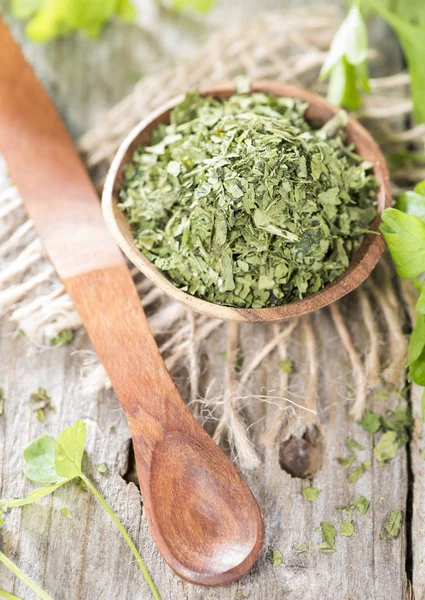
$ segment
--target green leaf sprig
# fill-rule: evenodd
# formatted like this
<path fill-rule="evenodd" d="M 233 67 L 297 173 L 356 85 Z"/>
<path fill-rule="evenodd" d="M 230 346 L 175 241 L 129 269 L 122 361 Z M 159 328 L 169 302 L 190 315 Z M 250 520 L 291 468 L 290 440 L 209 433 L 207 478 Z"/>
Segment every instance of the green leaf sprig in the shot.
<path fill-rule="evenodd" d="M 8 558 L 0 550 L 0 562 L 7 568 L 17 577 L 24 583 L 43 600 L 53 600 L 51 596 L 50 596 L 31 579 L 27 576 Z M 0 590 L 0 597 L 4 597 L 10 600 L 21 600 L 16 596 L 8 592 Z"/>
<path fill-rule="evenodd" d="M 338 30 L 332 42 L 329 52 L 321 70 L 320 79 L 323 80 L 330 76 L 328 92 L 328 100 L 337 105 L 344 106 L 351 110 L 357 109 L 361 102 L 361 91 L 370 92 L 366 60 L 368 47 L 367 28 L 358 5 L 356 3 L 350 10 L 346 18 Z"/>
<path fill-rule="evenodd" d="M 425 45 L 425 3 L 421 1 L 389 0 L 355 0 L 346 18 L 336 33 L 320 75 L 322 80 L 330 76 L 328 95 L 329 100 L 338 105 L 345 106 L 352 111 L 361 105 L 361 93 L 370 91 L 368 80 L 366 60 L 368 41 L 366 27 L 362 13 L 375 14 L 382 18 L 394 31 L 402 47 L 408 66 L 411 82 L 411 91 L 415 118 L 418 123 L 425 122 L 425 104 L 423 100 L 425 93 L 425 62 L 423 58 L 423 49 Z"/>
<path fill-rule="evenodd" d="M 416 278 L 423 276 L 425 272 L 425 180 L 416 185 L 414 191 L 401 194 L 397 199 L 395 207 L 386 209 L 382 215 L 382 222 L 380 229 L 385 239 L 396 267 L 398 275 L 402 278 L 412 279 L 419 290 L 419 297 L 416 304 L 417 315 L 410 338 L 408 354 L 409 380 L 414 382 L 420 386 L 425 387 L 425 280 Z M 422 413 L 425 422 L 425 389 L 422 396 Z"/>
<path fill-rule="evenodd" d="M 32 491 L 27 497 L 22 499 L 0 500 L 0 507 L 5 510 L 15 507 L 21 507 L 33 503 L 57 490 L 62 485 L 79 478 L 83 481 L 87 488 L 96 498 L 116 525 L 132 552 L 150 588 L 154 600 L 161 600 L 158 591 L 136 547 L 118 518 L 96 488 L 83 472 L 82 465 L 86 436 L 86 424 L 79 419 L 75 424 L 63 430 L 56 440 L 51 436 L 43 435 L 29 444 L 24 452 L 25 463 L 24 472 L 27 478 L 36 483 L 48 484 Z M 41 597 L 48 598 L 47 594 Z"/>
<path fill-rule="evenodd" d="M 57 37 L 68 35 L 74 31 L 81 30 L 88 38 L 97 38 L 103 27 L 112 17 L 117 16 L 123 21 L 132 22 L 136 16 L 136 11 L 131 0 L 109 0 L 105 1 L 91 0 L 11 0 L 10 10 L 16 18 L 25 20 L 30 19 L 26 29 L 26 35 L 35 42 L 45 42 Z"/>

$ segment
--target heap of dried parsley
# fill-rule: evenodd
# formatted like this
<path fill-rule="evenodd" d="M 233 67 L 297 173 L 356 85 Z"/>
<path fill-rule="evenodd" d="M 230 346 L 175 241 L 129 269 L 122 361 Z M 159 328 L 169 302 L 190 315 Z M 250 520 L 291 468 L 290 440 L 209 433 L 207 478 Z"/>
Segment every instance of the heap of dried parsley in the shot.
<path fill-rule="evenodd" d="M 120 206 L 131 224 L 136 245 L 176 286 L 202 299 L 228 306 L 260 308 L 284 304 L 318 291 L 345 271 L 353 252 L 360 244 L 365 230 L 376 214 L 374 203 L 377 186 L 368 164 L 345 144 L 343 113 L 321 128 L 315 128 L 303 118 L 308 104 L 302 101 L 258 93 L 247 95 L 236 94 L 224 102 L 210 97 L 203 98 L 195 91 L 171 111 L 171 124 L 158 126 L 154 132 L 151 146 L 137 148 L 131 163 L 126 166 Z"/>

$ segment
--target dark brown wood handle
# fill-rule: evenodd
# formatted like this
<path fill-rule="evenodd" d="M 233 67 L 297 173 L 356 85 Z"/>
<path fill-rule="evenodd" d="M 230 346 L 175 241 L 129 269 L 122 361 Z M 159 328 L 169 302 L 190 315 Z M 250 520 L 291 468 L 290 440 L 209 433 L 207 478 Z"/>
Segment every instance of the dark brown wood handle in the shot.
<path fill-rule="evenodd" d="M 59 115 L 3 23 L 0 19 L 0 150 L 4 154 L 11 176 L 18 188 L 31 218 L 79 313 L 127 416 L 134 443 L 138 474 L 147 518 L 153 537 L 165 559 L 178 574 L 192 582 L 207 585 L 223 584 L 235 579 L 247 571 L 255 561 L 262 547 L 263 527 L 260 511 L 249 489 L 228 460 L 191 415 L 181 398 L 165 366 L 149 328 L 135 287 L 122 256 L 106 229 L 96 193 Z"/>

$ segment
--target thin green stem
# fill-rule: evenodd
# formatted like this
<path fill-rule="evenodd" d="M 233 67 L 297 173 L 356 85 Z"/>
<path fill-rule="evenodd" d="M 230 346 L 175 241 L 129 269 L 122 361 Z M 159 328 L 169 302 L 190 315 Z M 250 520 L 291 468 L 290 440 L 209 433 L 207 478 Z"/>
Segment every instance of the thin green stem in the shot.
<path fill-rule="evenodd" d="M 0 589 L 0 597 L 3 597 L 9 600 L 22 600 L 22 599 L 13 594 L 6 591 Z"/>
<path fill-rule="evenodd" d="M 80 477 L 99 502 L 107 512 L 120 531 L 131 550 L 150 588 L 152 594 L 155 600 L 161 600 L 159 593 L 137 549 L 121 522 L 95 487 L 85 475 L 81 473 Z"/>
<path fill-rule="evenodd" d="M 28 577 L 9 559 L 0 551 L 0 560 L 14 575 L 20 579 L 43 600 L 53 600 L 51 596 L 50 596 Z M 5 597 L 16 598 L 12 595 L 10 595 Z"/>

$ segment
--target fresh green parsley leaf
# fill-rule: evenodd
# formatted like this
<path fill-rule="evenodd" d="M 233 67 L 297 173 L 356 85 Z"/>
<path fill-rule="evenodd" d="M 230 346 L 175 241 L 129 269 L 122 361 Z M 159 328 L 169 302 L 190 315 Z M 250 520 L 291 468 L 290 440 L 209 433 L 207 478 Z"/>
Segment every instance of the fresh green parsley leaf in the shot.
<path fill-rule="evenodd" d="M 420 295 L 416 304 L 416 308 L 417 312 L 422 314 L 425 315 L 425 281 L 423 281 L 421 286 Z"/>
<path fill-rule="evenodd" d="M 399 210 L 392 208 L 386 208 L 382 214 L 382 219 L 383 223 L 380 226 L 380 230 L 384 236 L 395 264 L 398 275 L 403 278 L 409 278 L 416 277 L 425 271 L 425 222 L 416 216 L 403 213 Z"/>
<path fill-rule="evenodd" d="M 73 333 L 72 329 L 66 329 L 59 333 L 57 336 L 53 337 L 50 341 L 51 346 L 59 346 L 69 344 L 73 339 Z"/>
<path fill-rule="evenodd" d="M 297 553 L 304 553 L 308 551 L 309 549 L 309 544 L 308 542 L 305 542 L 301 543 L 294 548 L 294 551 Z"/>
<path fill-rule="evenodd" d="M 63 482 L 52 485 L 37 488 L 30 493 L 26 498 L 20 499 L 14 499 L 8 500 L 4 499 L 0 500 L 0 506 L 7 509 L 16 507 L 20 507 L 31 504 L 54 492 L 62 485 L 69 480 L 64 480 Z"/>
<path fill-rule="evenodd" d="M 393 5 L 389 5 L 381 0 L 367 0 L 367 5 L 372 8 L 378 15 L 386 21 L 396 34 L 402 47 L 409 70 L 410 78 L 410 84 L 414 110 L 414 116 L 417 123 L 421 123 L 425 122 L 425 109 L 423 101 L 425 93 L 425 62 L 423 59 L 423 49 L 425 46 L 424 7 L 423 2 L 393 3 Z"/>
<path fill-rule="evenodd" d="M 332 42 L 329 52 L 321 70 L 320 79 L 323 80 L 331 76 L 328 92 L 328 100 L 337 105 L 345 106 L 350 110 L 358 108 L 361 102 L 360 91 L 370 92 L 368 80 L 366 57 L 367 57 L 368 39 L 366 25 L 356 3 L 350 10 L 346 18 L 338 30 Z"/>
<path fill-rule="evenodd" d="M 281 360 L 277 363 L 280 369 L 284 374 L 288 374 L 292 373 L 293 367 L 293 362 L 289 359 L 283 359 L 285 360 Z"/>
<path fill-rule="evenodd" d="M 68 35 L 74 31 L 80 29 L 90 38 L 94 38 L 98 36 L 106 22 L 116 15 L 124 21 L 133 21 L 136 15 L 136 11 L 130 0 L 109 0 L 103 3 L 96 0 L 66 0 L 41 2 L 41 0 L 13 0 L 11 7 L 12 14 L 19 19 L 31 19 L 26 28 L 26 35 L 35 42 L 45 42 L 59 36 Z"/>
<path fill-rule="evenodd" d="M 398 196 L 395 204 L 395 208 L 400 211 L 407 214 L 415 216 L 419 218 L 425 222 L 425 196 L 414 191 L 406 191 Z"/>
<path fill-rule="evenodd" d="M 380 415 L 371 411 L 366 410 L 364 415 L 359 422 L 365 431 L 372 433 L 376 433 L 380 429 L 381 425 L 381 419 Z"/>
<path fill-rule="evenodd" d="M 381 531 L 379 536 L 381 540 L 387 540 L 391 538 L 395 539 L 400 535 L 401 528 L 403 521 L 403 511 L 399 510 L 393 510 L 390 514 L 388 519 Z"/>
<path fill-rule="evenodd" d="M 105 475 L 109 473 L 109 471 L 108 467 L 106 463 L 99 463 L 101 464 L 97 464 L 96 467 L 97 471 L 102 474 Z"/>
<path fill-rule="evenodd" d="M 75 424 L 63 430 L 59 435 L 56 442 L 55 463 L 55 467 L 58 474 L 68 479 L 72 479 L 82 475 L 81 464 L 83 456 L 86 437 L 86 424 L 79 419 Z"/>
<path fill-rule="evenodd" d="M 305 498 L 309 501 L 312 502 L 317 500 L 320 494 L 320 490 L 316 488 L 312 487 L 305 487 L 303 488 L 302 489 L 302 493 Z"/>
<path fill-rule="evenodd" d="M 272 563 L 273 567 L 277 567 L 284 563 L 281 551 L 274 549 L 270 549 L 267 555 L 267 559 Z"/>
<path fill-rule="evenodd" d="M 339 535 L 341 536 L 345 536 L 350 537 L 354 534 L 355 530 L 353 521 L 350 519 L 346 519 L 348 520 L 343 521 L 340 527 Z"/>
<path fill-rule="evenodd" d="M 322 543 L 318 546 L 318 550 L 322 552 L 335 552 L 336 550 L 335 542 L 336 534 L 336 529 L 332 525 L 327 522 L 321 522 L 319 530 L 321 531 L 322 535 Z"/>
<path fill-rule="evenodd" d="M 72 514 L 67 507 L 63 507 L 60 509 L 60 513 L 66 518 L 72 520 Z"/>
<path fill-rule="evenodd" d="M 53 437 L 46 435 L 42 435 L 27 446 L 24 451 L 24 456 L 26 463 L 24 469 L 24 473 L 28 479 L 34 482 L 46 484 L 55 484 L 67 481 L 68 477 L 63 477 L 57 473 L 55 463 L 56 442 Z"/>
<path fill-rule="evenodd" d="M 24 456 L 26 461 L 25 474 L 34 481 L 45 482 L 58 482 L 51 485 L 35 489 L 24 499 L 0 499 L 0 509 L 6 509 L 24 506 L 35 502 L 57 490 L 60 486 L 77 477 L 97 499 L 117 526 L 132 552 L 146 579 L 155 600 L 160 600 L 159 594 L 134 544 L 118 518 L 95 487 L 82 471 L 81 466 L 86 436 L 86 427 L 84 422 L 80 420 L 73 425 L 62 431 L 55 442 L 50 436 L 42 436 L 30 444 L 24 451 Z M 41 590 L 40 597 L 51 600 L 45 593 Z M 66 509 L 61 509 L 62 515 L 69 517 Z M 0 551 L 0 560 L 4 561 L 5 557 Z"/>
<path fill-rule="evenodd" d="M 210 11 L 216 0 L 172 0 L 172 5 L 173 9 L 179 12 L 182 12 L 186 10 L 191 10 L 195 11 L 199 13 L 206 13 Z M 160 2 L 163 0 L 158 0 L 156 1 Z"/>

